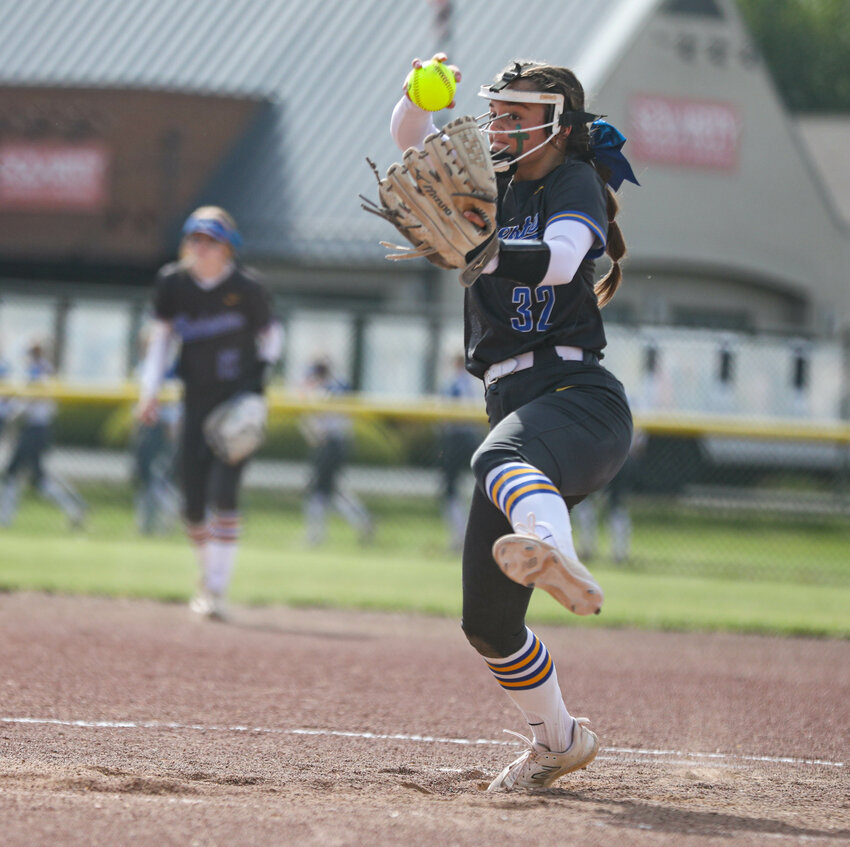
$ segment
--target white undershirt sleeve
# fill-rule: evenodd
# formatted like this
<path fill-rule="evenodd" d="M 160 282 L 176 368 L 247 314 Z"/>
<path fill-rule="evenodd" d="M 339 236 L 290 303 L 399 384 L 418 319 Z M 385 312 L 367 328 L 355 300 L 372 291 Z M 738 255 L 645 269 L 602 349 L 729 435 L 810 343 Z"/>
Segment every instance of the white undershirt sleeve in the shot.
<path fill-rule="evenodd" d="M 398 147 L 403 151 L 411 147 L 421 149 L 425 138 L 438 130 L 432 119 L 432 113 L 417 106 L 405 95 L 396 105 L 392 113 L 391 126 L 391 134 Z"/>
<path fill-rule="evenodd" d="M 170 322 L 157 319 L 153 323 L 151 328 L 144 360 L 141 368 L 140 381 L 140 403 L 145 403 L 156 396 L 162 383 L 165 371 L 172 331 Z"/>
<path fill-rule="evenodd" d="M 582 261 L 593 246 L 596 237 L 592 230 L 584 224 L 574 220 L 561 220 L 553 223 L 546 228 L 543 239 L 550 249 L 551 258 L 547 272 L 540 285 L 557 285 L 569 283 L 574 277 Z"/>
<path fill-rule="evenodd" d="M 282 353 L 284 336 L 283 329 L 279 322 L 274 321 L 258 333 L 257 338 L 257 351 L 258 357 L 261 361 L 273 364 L 277 362 L 280 358 Z"/>

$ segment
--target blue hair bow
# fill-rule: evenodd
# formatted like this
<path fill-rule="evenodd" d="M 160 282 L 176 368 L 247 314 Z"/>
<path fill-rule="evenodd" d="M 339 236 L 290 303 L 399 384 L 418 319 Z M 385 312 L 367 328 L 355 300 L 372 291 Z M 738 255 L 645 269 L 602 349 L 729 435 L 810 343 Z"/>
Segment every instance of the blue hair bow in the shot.
<path fill-rule="evenodd" d="M 637 185 L 639 184 L 629 163 L 621 151 L 626 139 L 624 135 L 612 125 L 601 119 L 597 119 L 590 125 L 590 144 L 592 153 L 596 160 L 610 170 L 611 175 L 607 182 L 614 191 L 618 190 L 625 179 Z"/>

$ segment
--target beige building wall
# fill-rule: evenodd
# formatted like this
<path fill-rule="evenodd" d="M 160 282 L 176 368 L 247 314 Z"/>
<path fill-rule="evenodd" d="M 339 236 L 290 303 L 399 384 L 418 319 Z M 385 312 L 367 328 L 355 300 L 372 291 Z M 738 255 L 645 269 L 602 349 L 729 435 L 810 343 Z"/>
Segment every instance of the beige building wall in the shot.
<path fill-rule="evenodd" d="M 850 239 L 826 198 L 824 188 L 781 105 L 763 63 L 755 57 L 749 39 L 731 3 L 723 2 L 725 20 L 655 11 L 602 82 L 594 101 L 631 140 L 625 147 L 643 187 L 624 186 L 622 224 L 630 247 L 631 263 L 620 301 L 637 317 L 669 319 L 682 310 L 701 308 L 733 315 L 747 310 L 751 328 L 831 331 L 850 325 L 850 286 L 848 282 Z M 670 103 L 674 108 L 696 104 L 695 117 L 706 116 L 706 104 L 738 120 L 737 136 L 722 166 L 664 162 L 663 155 L 639 154 L 641 98 Z M 694 132 L 722 145 L 724 128 L 708 121 Z"/>

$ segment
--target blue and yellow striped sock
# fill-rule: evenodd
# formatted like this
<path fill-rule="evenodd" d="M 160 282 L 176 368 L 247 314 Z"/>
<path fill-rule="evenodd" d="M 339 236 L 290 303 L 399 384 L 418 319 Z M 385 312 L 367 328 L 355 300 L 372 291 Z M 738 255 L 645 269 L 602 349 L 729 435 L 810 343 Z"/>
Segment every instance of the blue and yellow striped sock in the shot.
<path fill-rule="evenodd" d="M 485 489 L 488 497 L 507 517 L 516 532 L 531 531 L 572 558 L 578 558 L 573 541 L 569 514 L 561 493 L 548 476 L 530 464 L 519 462 L 507 462 L 490 471 L 485 480 Z M 529 514 L 534 516 L 534 526 L 529 526 Z"/>
<path fill-rule="evenodd" d="M 528 511 L 534 511 L 527 506 L 529 498 L 557 501 L 563 506 L 563 501 L 560 493 L 551 480 L 535 467 L 525 463 L 509 462 L 499 466 L 488 474 L 485 481 L 486 491 L 489 498 L 506 516 L 513 526 L 522 522 Z"/>
<path fill-rule="evenodd" d="M 499 684 L 509 693 L 534 688 L 544 684 L 554 671 L 552 660 L 544 644 L 530 629 L 526 628 L 527 638 L 524 647 L 517 653 L 505 659 L 496 660 L 486 659 L 487 665 Z"/>
<path fill-rule="evenodd" d="M 554 751 L 563 751 L 569 746 L 572 732 L 572 719 L 563 702 L 553 661 L 545 645 L 530 629 L 526 628 L 526 641 L 522 648 L 511 656 L 499 659 L 485 659 L 492 674 L 521 711 L 532 730 L 535 741 Z"/>

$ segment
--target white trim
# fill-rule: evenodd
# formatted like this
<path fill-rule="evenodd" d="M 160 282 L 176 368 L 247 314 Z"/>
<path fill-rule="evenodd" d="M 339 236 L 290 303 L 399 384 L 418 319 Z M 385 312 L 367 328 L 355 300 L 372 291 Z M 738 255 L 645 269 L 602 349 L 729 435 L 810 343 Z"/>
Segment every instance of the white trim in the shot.
<path fill-rule="evenodd" d="M 499 91 L 494 91 L 490 86 L 482 85 L 479 90 L 478 96 L 488 100 L 492 100 L 500 102 L 510 102 L 552 104 L 559 105 L 563 108 L 563 95 L 558 93 L 539 91 L 531 91 L 507 88 Z"/>
<path fill-rule="evenodd" d="M 552 127 L 549 138 L 553 137 L 560 125 L 561 117 L 564 111 L 564 97 L 561 93 L 507 89 L 493 92 L 488 86 L 482 85 L 477 96 L 496 102 L 511 102 L 550 105 L 554 106 L 550 122 L 536 127 L 523 128 L 528 131 L 541 128 Z M 508 134 L 504 131 L 500 132 L 488 128 L 485 132 L 492 134 Z M 494 120 L 503 116 L 498 116 Z"/>
<path fill-rule="evenodd" d="M 176 730 L 190 730 L 204 732 L 236 733 L 355 738 L 366 740 L 408 741 L 429 744 L 451 744 L 465 746 L 515 746 L 517 742 L 483 738 L 473 739 L 402 733 L 375 733 L 367 731 L 359 731 L 307 728 L 282 728 L 242 725 L 215 725 L 152 720 L 93 720 L 0 716 L 0 724 L 55 726 L 85 729 L 134 729 L 159 731 Z M 687 763 L 693 760 L 704 760 L 720 763 L 743 762 L 757 762 L 844 768 L 845 762 L 826 759 L 714 752 L 710 753 L 673 749 L 654 749 L 619 747 L 606 747 L 604 752 L 632 760 L 645 757 L 656 759 L 667 757 Z"/>

